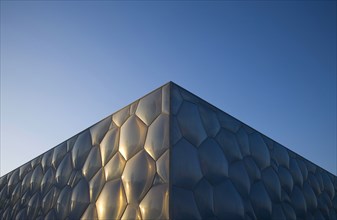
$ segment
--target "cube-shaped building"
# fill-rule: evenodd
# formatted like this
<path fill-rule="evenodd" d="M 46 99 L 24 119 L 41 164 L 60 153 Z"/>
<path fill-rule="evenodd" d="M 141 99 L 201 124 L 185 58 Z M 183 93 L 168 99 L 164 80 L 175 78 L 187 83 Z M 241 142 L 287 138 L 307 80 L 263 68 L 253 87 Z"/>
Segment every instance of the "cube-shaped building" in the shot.
<path fill-rule="evenodd" d="M 0 178 L 0 219 L 183 219 L 337 219 L 337 177 L 229 115 L 175 84 L 171 82 L 159 88 L 39 156 Z"/>

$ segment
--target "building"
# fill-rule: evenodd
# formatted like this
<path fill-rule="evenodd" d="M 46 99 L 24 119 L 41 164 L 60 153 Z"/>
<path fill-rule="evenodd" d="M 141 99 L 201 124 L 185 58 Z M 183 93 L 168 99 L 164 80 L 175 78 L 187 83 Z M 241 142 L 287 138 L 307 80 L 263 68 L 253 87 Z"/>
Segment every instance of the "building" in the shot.
<path fill-rule="evenodd" d="M 25 164 L 0 178 L 0 219 L 198 219 L 337 219 L 337 177 L 328 172 L 203 100 L 173 83 L 168 83 L 136 101 Z"/>

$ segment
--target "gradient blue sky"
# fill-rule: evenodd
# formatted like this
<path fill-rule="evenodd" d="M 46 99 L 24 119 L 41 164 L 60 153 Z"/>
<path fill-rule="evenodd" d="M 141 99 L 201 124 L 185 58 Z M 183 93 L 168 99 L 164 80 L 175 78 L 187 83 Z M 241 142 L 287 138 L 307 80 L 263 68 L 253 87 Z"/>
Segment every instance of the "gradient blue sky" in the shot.
<path fill-rule="evenodd" d="M 113 1 L 1 1 L 1 175 L 5 174 L 156 88 L 169 81 L 173 81 L 268 136 L 331 172 L 336 173 L 336 1 L 182 1 Z"/>

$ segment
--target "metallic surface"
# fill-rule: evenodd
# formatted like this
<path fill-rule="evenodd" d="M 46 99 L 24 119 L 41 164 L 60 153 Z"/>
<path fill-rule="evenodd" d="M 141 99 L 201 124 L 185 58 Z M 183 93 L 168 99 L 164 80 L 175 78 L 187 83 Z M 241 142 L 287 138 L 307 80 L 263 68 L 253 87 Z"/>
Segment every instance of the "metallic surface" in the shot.
<path fill-rule="evenodd" d="M 337 219 L 337 177 L 331 174 L 274 141 L 173 83 L 168 83 L 43 154 L 0 178 L 0 219 Z"/>

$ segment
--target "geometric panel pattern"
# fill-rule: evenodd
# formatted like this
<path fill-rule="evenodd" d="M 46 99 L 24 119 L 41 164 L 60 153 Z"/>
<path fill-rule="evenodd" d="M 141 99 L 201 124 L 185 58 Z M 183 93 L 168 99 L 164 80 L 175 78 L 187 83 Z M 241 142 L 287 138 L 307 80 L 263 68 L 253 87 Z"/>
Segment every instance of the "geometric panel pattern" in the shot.
<path fill-rule="evenodd" d="M 18 168 L 0 178 L 0 219 L 337 219 L 337 177 L 328 172 L 243 123 L 175 84 L 170 82 L 129 105 Z"/>
<path fill-rule="evenodd" d="M 170 128 L 172 149 L 171 160 L 171 174 L 172 190 L 170 199 L 172 206 L 172 219 L 337 219 L 337 178 L 333 175 L 267 137 L 180 87 L 172 84 L 171 93 L 171 110 L 172 124 Z"/>
<path fill-rule="evenodd" d="M 169 169 L 168 165 L 169 157 L 169 84 L 167 84 L 101 121 L 6 175 L 0 178 L 0 219 L 153 219 L 169 219 L 169 214 Z"/>

